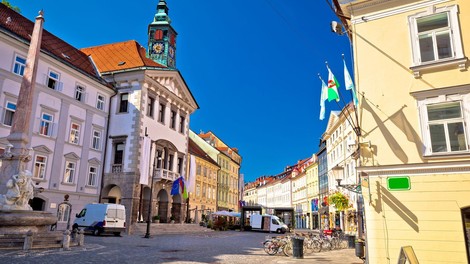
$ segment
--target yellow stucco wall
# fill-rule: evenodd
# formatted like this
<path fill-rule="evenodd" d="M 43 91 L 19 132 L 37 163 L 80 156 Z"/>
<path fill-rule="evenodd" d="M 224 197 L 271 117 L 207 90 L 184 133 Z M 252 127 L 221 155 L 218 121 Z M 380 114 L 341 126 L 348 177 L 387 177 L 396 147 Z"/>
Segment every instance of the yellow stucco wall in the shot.
<path fill-rule="evenodd" d="M 470 84 L 469 61 L 465 71 L 461 71 L 455 66 L 424 71 L 420 78 L 416 78 L 410 68 L 412 64 L 412 51 L 408 17 L 431 7 L 430 5 L 401 13 L 395 12 L 383 17 L 351 25 L 355 63 L 355 79 L 359 97 L 359 112 L 362 135 L 361 142 L 370 142 L 372 147 L 362 147 L 361 152 L 361 166 L 375 175 L 387 175 L 380 171 L 388 166 L 402 167 L 403 176 L 410 176 L 411 189 L 404 191 L 392 191 L 387 189 L 387 176 L 371 176 L 362 178 L 369 181 L 369 188 L 363 187 L 363 191 L 366 220 L 368 259 L 369 263 L 397 263 L 401 246 L 412 245 L 420 263 L 468 263 L 464 229 L 461 212 L 462 208 L 470 206 L 470 175 L 467 168 L 464 172 L 432 173 L 427 172 L 419 174 L 405 165 L 414 164 L 424 167 L 440 162 L 447 162 L 470 161 L 468 153 L 429 158 L 423 157 L 423 143 L 417 101 L 410 93 Z M 464 56 L 470 56 L 470 0 L 456 0 L 437 3 L 436 8 L 455 5 L 459 5 L 459 20 Z M 418 3 L 430 3 L 434 1 L 412 1 L 399 0 L 391 1 L 386 5 L 377 5 L 364 11 L 352 14 L 352 19 L 365 18 L 402 7 Z"/>
<path fill-rule="evenodd" d="M 422 175 L 410 176 L 411 189 L 402 191 L 387 190 L 387 176 L 370 178 L 370 196 L 367 189 L 364 190 L 364 201 L 366 208 L 368 255 L 369 263 L 397 263 L 401 246 L 411 245 L 421 263 L 467 263 L 467 255 L 465 246 L 464 229 L 462 222 L 461 208 L 470 206 L 469 192 L 470 188 L 470 174 L 438 174 L 434 175 Z"/>
<path fill-rule="evenodd" d="M 422 150 L 421 131 L 419 125 L 419 118 L 416 99 L 409 93 L 413 92 L 461 85 L 470 83 L 470 74 L 466 71 L 461 71 L 455 67 L 448 69 L 441 69 L 421 74 L 421 78 L 415 78 L 410 68 L 412 64 L 412 55 L 410 33 L 408 25 L 408 16 L 413 15 L 426 9 L 424 8 L 367 22 L 358 24 L 352 26 L 353 31 L 356 80 L 360 104 L 359 108 L 360 122 L 364 141 L 370 141 L 373 146 L 371 153 L 364 153 L 364 165 L 371 166 L 394 164 L 420 163 L 425 161 L 422 158 Z M 463 30 L 466 25 L 470 25 L 470 4 L 463 1 L 450 1 L 435 7 L 458 4 L 460 12 L 459 16 L 464 52 L 468 57 L 469 52 L 465 52 L 470 44 L 470 30 Z"/>

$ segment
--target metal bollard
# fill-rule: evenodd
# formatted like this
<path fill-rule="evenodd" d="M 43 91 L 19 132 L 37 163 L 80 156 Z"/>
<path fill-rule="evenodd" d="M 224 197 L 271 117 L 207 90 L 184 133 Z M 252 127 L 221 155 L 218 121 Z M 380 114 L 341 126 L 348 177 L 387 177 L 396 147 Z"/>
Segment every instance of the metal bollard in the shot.
<path fill-rule="evenodd" d="M 293 258 L 300 259 L 304 258 L 303 257 L 303 246 L 304 238 L 300 237 L 292 237 L 291 240 L 292 240 L 293 254 Z"/>

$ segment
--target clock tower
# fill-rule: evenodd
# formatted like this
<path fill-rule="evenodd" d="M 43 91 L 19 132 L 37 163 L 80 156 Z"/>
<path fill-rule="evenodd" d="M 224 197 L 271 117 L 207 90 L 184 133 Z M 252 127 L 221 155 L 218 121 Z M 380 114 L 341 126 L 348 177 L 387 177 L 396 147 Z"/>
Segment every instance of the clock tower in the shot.
<path fill-rule="evenodd" d="M 168 8 L 165 0 L 159 0 L 156 13 L 153 22 L 150 23 L 148 27 L 148 42 L 147 57 L 153 60 L 158 63 L 166 66 L 169 68 L 176 69 L 176 38 L 177 34 L 171 25 L 171 20 L 168 15 Z"/>

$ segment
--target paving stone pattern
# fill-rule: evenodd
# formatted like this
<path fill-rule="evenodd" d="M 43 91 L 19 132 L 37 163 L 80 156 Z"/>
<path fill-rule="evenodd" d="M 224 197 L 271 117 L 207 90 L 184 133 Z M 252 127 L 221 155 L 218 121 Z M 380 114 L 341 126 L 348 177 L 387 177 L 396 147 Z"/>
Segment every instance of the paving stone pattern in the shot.
<path fill-rule="evenodd" d="M 51 250 L 36 250 L 25 252 L 21 250 L 0 250 L 0 263 L 57 263 L 64 264 L 111 263 L 115 264 L 126 263 L 236 263 L 244 264 L 255 263 L 317 263 L 340 264 L 362 264 L 363 262 L 355 256 L 354 249 L 347 249 L 304 255 L 304 259 L 296 259 L 282 255 L 271 256 L 265 253 L 262 247 L 262 243 L 266 236 L 274 236 L 275 234 L 256 232 L 224 231 L 215 231 L 192 224 L 151 224 L 151 238 L 144 238 L 146 224 L 139 224 L 132 236 L 123 234 L 120 238 L 112 235 L 93 236 L 85 235 L 85 246 L 72 248 L 68 251 L 55 249 Z"/>

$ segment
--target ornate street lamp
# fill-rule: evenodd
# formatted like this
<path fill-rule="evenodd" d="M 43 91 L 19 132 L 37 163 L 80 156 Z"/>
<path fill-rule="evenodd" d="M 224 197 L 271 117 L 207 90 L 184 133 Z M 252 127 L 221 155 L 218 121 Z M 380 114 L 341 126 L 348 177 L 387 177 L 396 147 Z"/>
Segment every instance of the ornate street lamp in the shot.
<path fill-rule="evenodd" d="M 144 238 L 150 238 L 150 228 L 151 218 L 152 208 L 153 192 L 154 180 L 156 172 L 157 166 L 157 161 L 160 161 L 162 157 L 158 156 L 157 157 L 157 152 L 155 152 L 155 156 L 154 160 L 152 176 L 151 182 L 150 193 L 149 204 L 148 209 L 147 222 L 146 233 L 144 236 Z"/>

